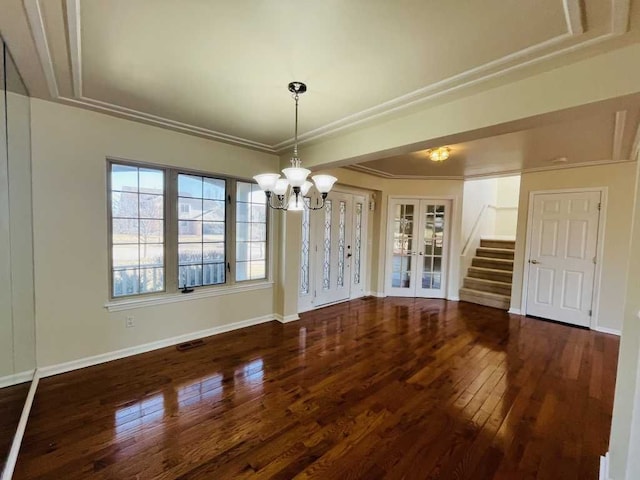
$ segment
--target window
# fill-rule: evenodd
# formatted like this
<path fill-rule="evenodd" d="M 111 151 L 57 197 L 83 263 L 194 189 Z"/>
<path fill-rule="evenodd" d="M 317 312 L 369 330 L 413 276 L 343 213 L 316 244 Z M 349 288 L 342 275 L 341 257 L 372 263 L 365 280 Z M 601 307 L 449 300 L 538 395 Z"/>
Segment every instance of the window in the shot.
<path fill-rule="evenodd" d="M 266 278 L 267 238 L 267 226 L 266 219 L 267 213 L 266 196 L 257 185 L 238 181 L 236 199 L 236 277 L 237 281 L 262 279 Z"/>
<path fill-rule="evenodd" d="M 110 162 L 109 171 L 111 278 L 111 298 L 161 292 L 176 293 L 179 288 L 224 285 L 267 278 L 268 238 L 266 197 L 257 185 L 244 181 L 160 167 Z"/>
<path fill-rule="evenodd" d="M 178 174 L 179 227 L 178 246 L 179 287 L 221 284 L 225 283 L 225 250 L 226 184 L 225 180 L 185 174 Z"/>
<path fill-rule="evenodd" d="M 155 169 L 113 164 L 111 171 L 111 221 L 112 263 L 112 288 L 113 296 L 120 296 L 163 291 L 165 287 L 164 276 L 164 171 Z"/>

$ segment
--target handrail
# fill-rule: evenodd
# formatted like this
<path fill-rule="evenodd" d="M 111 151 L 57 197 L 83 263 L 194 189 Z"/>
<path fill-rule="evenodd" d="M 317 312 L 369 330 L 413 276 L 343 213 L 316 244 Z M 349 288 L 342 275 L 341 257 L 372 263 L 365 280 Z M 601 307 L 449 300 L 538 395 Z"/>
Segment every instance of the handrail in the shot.
<path fill-rule="evenodd" d="M 481 225 L 481 221 L 483 217 L 485 212 L 490 208 L 496 209 L 496 206 L 488 204 L 484 204 L 477 217 L 474 223 L 473 227 L 466 240 L 461 254 L 463 257 L 467 256 L 469 249 L 473 239 L 475 238 L 477 231 Z"/>

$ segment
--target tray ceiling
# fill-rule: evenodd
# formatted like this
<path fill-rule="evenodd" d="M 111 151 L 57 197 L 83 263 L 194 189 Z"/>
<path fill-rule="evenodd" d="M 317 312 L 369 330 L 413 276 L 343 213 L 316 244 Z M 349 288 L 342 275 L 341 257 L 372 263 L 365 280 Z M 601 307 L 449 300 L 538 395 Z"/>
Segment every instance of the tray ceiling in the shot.
<path fill-rule="evenodd" d="M 552 58 L 600 43 L 628 31 L 630 0 L 486 0 L 482 2 L 423 0 L 328 0 L 320 2 L 238 0 L 234 1 L 159 0 L 23 0 L 49 90 L 35 94 L 265 151 L 278 152 L 291 145 L 293 104 L 285 87 L 290 80 L 306 81 L 310 91 L 301 99 L 301 139 L 311 140 L 403 108 L 522 67 L 541 64 Z"/>

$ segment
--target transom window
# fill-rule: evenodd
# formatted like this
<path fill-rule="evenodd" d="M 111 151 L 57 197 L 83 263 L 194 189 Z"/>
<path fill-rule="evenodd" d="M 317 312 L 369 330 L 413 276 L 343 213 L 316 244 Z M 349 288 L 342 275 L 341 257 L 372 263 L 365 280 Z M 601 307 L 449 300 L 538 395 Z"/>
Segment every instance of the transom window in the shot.
<path fill-rule="evenodd" d="M 268 242 L 268 227 L 265 194 L 253 183 L 214 175 L 185 172 L 176 169 L 109 161 L 110 242 L 111 262 L 111 298 L 162 292 L 174 293 L 183 288 L 223 285 L 267 278 Z"/>

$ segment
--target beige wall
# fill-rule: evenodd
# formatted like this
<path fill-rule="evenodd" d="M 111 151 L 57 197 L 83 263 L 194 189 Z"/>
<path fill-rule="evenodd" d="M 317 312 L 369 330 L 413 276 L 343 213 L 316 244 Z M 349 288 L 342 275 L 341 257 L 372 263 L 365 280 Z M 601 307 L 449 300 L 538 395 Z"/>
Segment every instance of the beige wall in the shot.
<path fill-rule="evenodd" d="M 523 174 L 521 179 L 516 248 L 511 303 L 511 308 L 520 310 L 522 303 L 522 291 L 529 196 L 532 191 L 554 190 L 591 187 L 607 187 L 607 202 L 604 206 L 605 220 L 603 256 L 600 260 L 602 269 L 599 308 L 594 313 L 598 323 L 594 326 L 619 331 L 622 327 L 627 270 L 629 265 L 628 256 L 631 228 L 635 174 L 636 164 L 627 162 L 615 164 Z"/>
<path fill-rule="evenodd" d="M 636 170 L 634 211 L 632 219 L 633 234 L 628 262 L 629 268 L 624 311 L 624 318 L 619 355 L 610 443 L 610 468 L 609 477 L 613 480 L 630 480 L 640 478 L 640 317 L 640 193 L 638 189 L 640 185 L 640 157 Z"/>
<path fill-rule="evenodd" d="M 497 196 L 496 197 L 496 214 L 494 235 L 498 236 L 511 236 L 515 237 L 517 230 L 518 209 L 520 185 L 520 175 L 516 176 L 500 177 L 496 179 Z"/>
<path fill-rule="evenodd" d="M 36 313 L 39 366 L 46 366 L 135 346 L 222 325 L 272 314 L 274 310 L 274 294 L 272 288 L 111 313 L 104 308 L 109 292 L 107 223 L 106 156 L 194 169 L 215 173 L 244 177 L 278 168 L 278 158 L 274 156 L 54 103 L 33 99 L 32 104 L 34 244 L 35 264 Z M 125 328 L 125 315 L 135 316 L 135 328 Z"/>

